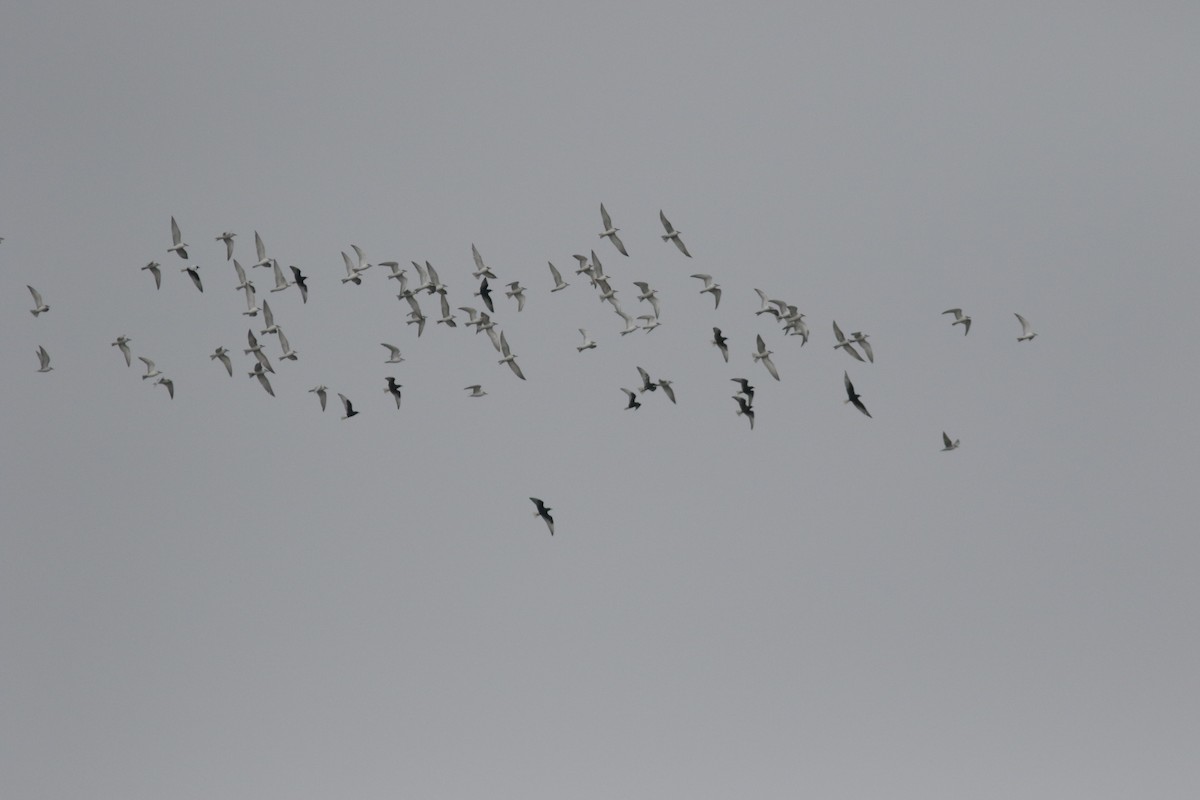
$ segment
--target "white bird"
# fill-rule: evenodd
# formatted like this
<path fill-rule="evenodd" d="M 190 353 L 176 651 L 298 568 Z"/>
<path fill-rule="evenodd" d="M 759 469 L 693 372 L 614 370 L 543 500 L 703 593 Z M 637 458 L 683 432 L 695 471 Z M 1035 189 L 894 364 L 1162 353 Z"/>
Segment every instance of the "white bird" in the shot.
<path fill-rule="evenodd" d="M 411 261 L 412 264 L 417 271 L 420 279 L 420 284 L 412 291 L 417 292 L 430 289 L 434 286 L 430 278 L 427 270 L 425 266 L 416 261 Z"/>
<path fill-rule="evenodd" d="M 235 288 L 238 290 L 243 290 L 247 287 L 253 287 L 253 283 L 248 280 L 246 272 L 238 260 L 234 259 L 232 263 L 238 278 L 238 282 Z"/>
<path fill-rule="evenodd" d="M 516 356 L 512 354 L 503 332 L 500 333 L 500 346 L 503 358 L 497 362 L 503 364 L 507 363 L 515 375 L 525 381 L 525 377 L 516 362 Z"/>
<path fill-rule="evenodd" d="M 624 312 L 622 308 L 618 305 L 614 304 L 615 313 L 621 317 L 625 322 L 626 327 L 619 332 L 623 336 L 634 332 L 639 329 L 632 316 Z"/>
<path fill-rule="evenodd" d="M 248 340 L 249 348 L 244 350 L 244 354 L 249 354 L 253 353 L 259 364 L 267 371 L 273 373 L 274 371 L 270 364 L 269 360 L 253 333 L 252 330 L 248 330 Z"/>
<path fill-rule="evenodd" d="M 408 315 L 409 318 L 406 324 L 417 324 L 417 334 L 419 339 L 423 332 L 427 317 L 418 311 L 417 312 L 413 312 Z"/>
<path fill-rule="evenodd" d="M 711 293 L 715 301 L 714 309 L 718 308 L 721 295 L 721 287 L 713 281 L 712 276 L 707 274 L 693 274 L 691 277 L 699 279 L 704 282 L 704 288 L 700 289 L 700 293 Z"/>
<path fill-rule="evenodd" d="M 566 288 L 569 284 L 564 281 L 563 280 L 559 271 L 553 264 L 552 262 L 547 262 L 553 279 L 555 283 L 555 287 L 550 292 L 556 292 Z"/>
<path fill-rule="evenodd" d="M 481 385 L 478 384 L 465 387 L 465 390 L 471 393 L 467 396 L 474 398 L 481 397 L 487 394 L 487 392 L 482 390 Z"/>
<path fill-rule="evenodd" d="M 673 381 L 665 379 L 659 379 L 657 383 L 664 393 L 673 404 L 676 404 L 676 399 L 673 387 Z"/>
<path fill-rule="evenodd" d="M 952 308 L 941 313 L 946 314 L 954 314 L 955 320 L 952 324 L 952 326 L 962 324 L 964 327 L 964 336 L 969 333 L 971 322 L 971 317 L 964 315 L 961 308 Z"/>
<path fill-rule="evenodd" d="M 384 389 L 385 393 L 390 393 L 395 399 L 397 409 L 401 408 L 401 393 L 400 391 L 403 385 L 397 384 L 394 377 L 386 377 L 387 385 Z"/>
<path fill-rule="evenodd" d="M 522 311 L 525 301 L 525 295 L 524 290 L 520 285 L 519 281 L 507 284 L 510 290 L 505 292 L 505 297 L 514 298 L 518 301 L 518 312 Z"/>
<path fill-rule="evenodd" d="M 226 244 L 227 254 L 227 261 L 232 258 L 233 246 L 233 239 L 238 234 L 226 231 L 214 238 L 217 241 L 222 241 Z"/>
<path fill-rule="evenodd" d="M 227 349 L 220 345 L 210 356 L 210 360 L 219 360 L 225 367 L 230 377 L 232 377 L 232 363 L 230 358 L 229 358 Z"/>
<path fill-rule="evenodd" d="M 256 255 L 258 260 L 255 264 L 251 264 L 252 268 L 257 267 L 265 267 L 270 265 L 270 260 L 267 254 L 265 245 L 259 233 L 255 230 L 255 237 Z"/>
<path fill-rule="evenodd" d="M 954 450 L 959 446 L 960 440 L 956 439 L 952 441 L 947 434 L 943 431 L 943 437 L 944 447 L 942 448 L 942 452 L 946 452 Z"/>
<path fill-rule="evenodd" d="M 361 285 L 362 280 L 349 256 L 344 251 L 340 251 L 345 264 L 347 275 L 340 280 L 342 284 L 352 282 L 357 285 Z"/>
<path fill-rule="evenodd" d="M 609 282 L 606 278 L 602 278 L 595 281 L 596 287 L 600 289 L 599 299 L 601 302 L 605 301 L 616 302 L 616 297 L 617 291 L 611 287 Z"/>
<path fill-rule="evenodd" d="M 339 397 L 343 403 L 345 414 L 341 419 L 345 420 L 360 413 L 355 411 L 350 400 L 343 394 L 339 393 Z"/>
<path fill-rule="evenodd" d="M 760 298 L 761 305 L 760 309 L 755 312 L 756 317 L 765 313 L 773 315 L 776 319 L 780 318 L 781 313 L 777 305 L 776 301 L 769 299 L 763 290 L 756 288 L 754 290 Z"/>
<path fill-rule="evenodd" d="M 298 360 L 298 353 L 292 349 L 284 333 L 283 329 L 279 327 L 276 332 L 282 351 L 280 358 L 294 361 Z"/>
<path fill-rule="evenodd" d="M 150 378 L 157 377 L 162 374 L 155 366 L 154 361 L 143 356 L 138 357 L 146 366 L 146 372 L 142 377 L 143 380 Z"/>
<path fill-rule="evenodd" d="M 714 337 L 711 343 L 719 349 L 726 363 L 729 361 L 729 351 L 726 337 L 722 333 L 719 327 L 713 327 Z"/>
<path fill-rule="evenodd" d="M 274 398 L 275 394 L 267 376 L 267 373 L 264 369 L 262 363 L 256 363 L 252 371 L 248 373 L 248 377 L 256 377 L 260 384 L 269 395 Z"/>
<path fill-rule="evenodd" d="M 844 349 L 847 353 L 860 362 L 865 361 L 853 347 L 851 343 L 847 341 L 843 333 L 834 319 L 833 324 L 834 335 L 838 343 L 834 345 L 834 349 Z"/>
<path fill-rule="evenodd" d="M 640 292 L 637 298 L 640 301 L 649 302 L 653 310 L 655 318 L 660 317 L 660 303 L 656 290 L 650 288 L 647 282 L 634 281 L 634 285 L 638 287 Z"/>
<path fill-rule="evenodd" d="M 586 329 L 578 329 L 583 337 L 583 344 L 576 347 L 578 353 L 588 349 L 594 349 L 597 347 L 597 343 L 592 339 L 589 336 Z"/>
<path fill-rule="evenodd" d="M 439 324 L 444 324 L 452 328 L 457 327 L 456 319 L 451 313 L 450 307 L 447 295 L 444 291 L 439 293 L 440 308 L 443 316 L 435 322 Z"/>
<path fill-rule="evenodd" d="M 552 537 L 554 533 L 554 521 L 549 512 L 553 509 L 546 506 L 543 501 L 537 498 L 530 497 L 529 499 L 534 503 L 537 509 L 534 516 L 539 516 L 545 521 Z"/>
<path fill-rule="evenodd" d="M 604 231 L 599 234 L 600 237 L 608 237 L 621 254 L 628 257 L 625 247 L 617 234 L 618 229 L 613 226 L 609 215 L 602 202 L 601 207 L 601 212 Z"/>
<path fill-rule="evenodd" d="M 200 292 L 203 292 L 203 288 L 198 271 L 200 265 L 191 265 L 181 268 L 181 272 L 185 273 L 189 276 L 193 283 Z"/>
<path fill-rule="evenodd" d="M 173 246 L 166 251 L 169 252 L 175 252 L 181 259 L 188 260 L 188 255 L 186 249 L 188 245 L 182 242 L 181 232 L 174 217 L 172 215 L 171 222 L 172 242 Z"/>
<path fill-rule="evenodd" d="M 388 349 L 390 354 L 388 359 L 385 363 L 400 363 L 405 360 L 402 356 L 399 348 L 391 344 L 385 343 L 381 343 L 382 346 Z"/>
<path fill-rule="evenodd" d="M 49 310 L 49 306 L 44 302 L 40 292 L 31 286 L 26 285 L 32 296 L 35 306 L 30 312 L 36 317 L 40 314 Z"/>
<path fill-rule="evenodd" d="M 156 285 L 156 289 L 161 289 L 161 277 L 160 264 L 151 260 L 151 262 L 139 269 L 146 271 L 150 271 L 154 278 Z"/>
<path fill-rule="evenodd" d="M 868 341 L 868 335 L 856 331 L 851 334 L 851 341 L 860 346 L 866 355 L 869 362 L 873 364 L 873 349 Z"/>
<path fill-rule="evenodd" d="M 390 271 L 386 278 L 401 281 L 402 286 L 406 285 L 407 277 L 406 270 L 400 268 L 399 263 L 394 261 L 377 262 L 382 266 L 388 267 Z"/>
<path fill-rule="evenodd" d="M 262 310 L 267 327 L 259 332 L 264 335 L 278 332 L 278 327 L 274 320 L 273 313 L 270 308 L 268 302 L 264 300 L 262 306 Z"/>
<path fill-rule="evenodd" d="M 501 342 L 499 337 L 496 332 L 495 323 L 491 321 L 490 316 L 485 312 L 481 312 L 479 321 L 476 324 L 476 335 L 481 332 L 486 332 L 497 352 L 502 352 Z"/>
<path fill-rule="evenodd" d="M 173 399 L 174 395 L 174 387 L 173 380 L 164 376 L 159 378 L 155 383 L 155 385 L 162 385 L 166 387 L 169 393 L 170 398 Z"/>
<path fill-rule="evenodd" d="M 39 346 L 36 352 L 40 364 L 38 372 L 49 372 L 54 368 L 50 366 L 50 357 L 44 346 Z"/>
<path fill-rule="evenodd" d="M 754 361 L 762 363 L 774 379 L 780 381 L 779 373 L 770 358 L 772 351 L 767 350 L 765 343 L 761 335 L 757 335 L 757 351 L 751 354 Z"/>
<path fill-rule="evenodd" d="M 242 312 L 243 315 L 253 317 L 257 316 L 261 309 L 255 302 L 255 289 L 252 283 L 247 283 L 244 287 L 245 298 L 247 306 L 247 310 Z"/>
<path fill-rule="evenodd" d="M 272 258 L 271 263 L 275 283 L 275 287 L 269 291 L 276 292 L 284 291 L 292 285 L 285 277 L 277 260 Z"/>
<path fill-rule="evenodd" d="M 593 271 L 593 266 L 589 265 L 588 258 L 580 254 L 574 254 L 572 257 L 578 261 L 578 267 L 575 271 L 575 275 L 583 274 L 591 276 Z M 593 257 L 594 255 L 594 251 L 592 251 Z"/>
<path fill-rule="evenodd" d="M 132 340 L 121 334 L 110 346 L 117 346 L 124 357 L 128 366 L 131 366 L 131 359 L 132 361 L 131 351 L 128 345 Z"/>
<path fill-rule="evenodd" d="M 648 333 L 652 331 L 661 325 L 658 317 L 652 314 L 648 314 L 639 316 L 636 318 L 643 321 L 642 329 Z"/>
<path fill-rule="evenodd" d="M 324 385 L 319 385 L 307 391 L 317 394 L 319 399 L 322 411 L 325 411 L 327 399 L 327 387 Z"/>
<path fill-rule="evenodd" d="M 1028 341 L 1033 339 L 1037 334 L 1032 329 L 1027 320 L 1021 314 L 1013 313 L 1019 321 L 1022 327 L 1022 335 L 1018 337 L 1017 341 Z"/>
<path fill-rule="evenodd" d="M 472 243 L 471 248 L 474 261 L 476 265 L 476 270 L 472 272 L 473 278 L 480 279 L 485 277 L 493 280 L 497 279 L 496 275 L 485 264 L 476 246 Z"/>
<path fill-rule="evenodd" d="M 445 284 L 441 282 L 437 272 L 431 263 L 427 260 L 425 263 L 427 273 L 429 277 L 429 285 L 426 289 L 428 294 L 441 293 L 445 293 L 448 288 Z"/>
<path fill-rule="evenodd" d="M 362 272 L 368 269 L 373 265 L 368 261 L 363 251 L 359 246 L 352 244 L 351 248 L 355 251 L 357 258 L 356 272 Z"/>
<path fill-rule="evenodd" d="M 661 237 L 663 241 L 671 240 L 684 255 L 690 258 L 690 254 L 680 237 L 680 233 L 674 229 L 661 210 L 660 211 L 660 220 L 667 234 Z"/>

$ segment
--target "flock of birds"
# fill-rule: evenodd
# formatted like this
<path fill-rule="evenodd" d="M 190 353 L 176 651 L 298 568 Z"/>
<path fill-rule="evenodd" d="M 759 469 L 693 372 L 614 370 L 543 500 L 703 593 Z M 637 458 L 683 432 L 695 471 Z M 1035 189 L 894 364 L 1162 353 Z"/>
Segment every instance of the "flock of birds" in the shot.
<path fill-rule="evenodd" d="M 397 261 L 370 262 L 361 248 L 352 244 L 353 257 L 342 251 L 345 273 L 340 283 L 361 285 L 364 273 L 376 265 L 388 269 L 387 279 L 397 281 L 399 299 L 408 305 L 407 325 L 415 325 L 419 338 L 429 318 L 419 303 L 419 295 L 436 296 L 440 315 L 434 322 L 454 329 L 459 323 L 451 310 L 447 288 L 430 262 L 411 262 L 419 280 L 415 285 Z M 588 255 L 573 255 L 578 264 L 573 274 L 583 276 L 623 322 L 621 337 L 639 330 L 649 333 L 660 325 L 660 299 L 648 282 L 636 281 L 638 303 L 648 303 L 651 313 L 635 316 L 627 312 L 594 250 Z M 463 324 L 487 335 L 500 357 L 496 363 L 508 367 L 518 379 L 526 379 L 505 334 L 491 317 L 496 311 L 490 282 L 499 280 L 473 243 L 474 279 L 481 281 L 475 294 L 485 310 L 465 305 L 456 308 L 468 316 Z M 242 314 L 253 319 L 261 314 L 265 326 L 258 335 L 277 337 L 280 360 L 298 361 L 299 355 L 292 347 L 266 299 L 258 302 L 258 289 L 234 254 L 235 232 L 225 231 L 214 239 L 224 244 L 227 263 L 231 261 L 237 281 L 235 288 L 243 293 L 246 307 Z M 254 268 L 269 270 L 272 294 L 295 288 L 306 305 L 308 298 L 308 279 L 296 265 L 283 270 L 256 230 Z M 781 325 L 783 335 L 800 337 L 801 347 L 808 342 L 810 330 L 797 306 L 755 289 L 762 303 L 755 316 L 771 316 Z M 243 354 L 255 359 L 247 376 L 257 381 L 268 395 L 276 396 L 269 377 L 276 372 L 267 353 L 251 327 Z M 670 379 L 654 379 L 639 365 L 640 387 L 620 389 L 627 397 L 626 410 L 639 410 L 643 394 L 660 390 L 673 404 L 678 402 Z M 874 363 L 874 353 L 867 334 L 856 330 L 847 337 L 833 320 L 834 346 L 858 362 Z M 189 263 L 189 248 L 174 217 L 170 218 L 171 246 L 165 249 L 185 262 L 181 269 L 199 292 L 205 291 L 197 264 Z M 755 389 L 745 377 L 736 377 L 735 414 L 745 417 L 753 430 Z M 661 241 L 672 243 L 684 257 L 692 257 L 679 232 L 660 209 Z M 775 381 L 781 378 L 762 335 L 758 334 L 751 362 L 760 363 Z M 605 206 L 601 203 L 602 238 L 607 238 L 621 256 L 629 255 Z M 142 380 L 155 379 L 174 399 L 174 381 L 158 369 L 153 359 L 138 355 L 145 368 Z M 710 295 L 718 309 L 723 290 L 710 274 L 697 273 L 690 276 L 703 284 L 698 293 Z M 844 370 L 845 401 L 867 417 L 872 416 Z M 504 296 L 516 302 L 518 313 L 524 309 L 527 289 L 517 281 L 507 283 Z M 727 364 L 730 360 L 729 342 L 719 327 L 713 327 L 712 343 Z M 952 327 L 961 325 L 966 337 L 973 321 L 960 307 L 942 312 L 953 316 Z M 221 345 L 209 356 L 233 376 L 233 364 L 229 350 Z M 540 498 L 529 498 L 553 536 L 555 523 L 548 507 Z M 132 365 L 131 339 L 121 334 L 110 344 L 118 348 L 128 367 Z M 28 285 L 34 304 L 31 314 L 36 318 L 51 309 L 37 289 Z M 553 294 L 570 286 L 552 262 L 548 262 Z M 384 389 L 400 409 L 402 385 L 389 375 Z M 1023 315 L 1014 314 L 1022 329 L 1017 342 L 1030 341 L 1037 335 Z M 150 273 L 157 289 L 162 288 L 162 265 L 153 260 L 140 269 Z M 388 352 L 387 365 L 405 361 L 396 344 L 380 343 Z M 50 356 L 43 345 L 36 350 L 41 374 L 51 371 Z M 322 384 L 307 390 L 317 396 L 322 411 L 326 410 L 328 387 Z M 360 413 L 346 395 L 338 393 L 347 420 Z M 582 342 L 576 352 L 597 348 L 597 342 L 581 327 Z M 943 453 L 957 449 L 960 442 L 942 431 Z M 471 399 L 488 395 L 480 383 L 464 387 Z"/>

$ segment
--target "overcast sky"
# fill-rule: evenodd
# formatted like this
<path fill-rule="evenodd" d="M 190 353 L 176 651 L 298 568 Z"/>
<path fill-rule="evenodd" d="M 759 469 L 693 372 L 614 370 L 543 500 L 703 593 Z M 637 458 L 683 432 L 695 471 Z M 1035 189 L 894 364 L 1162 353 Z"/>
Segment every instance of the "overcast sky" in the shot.
<path fill-rule="evenodd" d="M 1200 789 L 1200 695 L 1197 371 L 1200 11 L 1193 3 L 814 3 L 744 8 L 693 3 L 9 3 L 0 26 L 0 367 L 6 377 L 0 429 L 0 794 L 6 798 L 795 798 L 1195 797 Z M 340 252 L 357 243 L 373 261 L 431 261 L 455 306 L 476 306 L 472 242 L 500 277 L 529 287 L 524 312 L 497 292 L 496 316 L 528 380 L 502 366 L 487 337 L 431 323 L 419 339 L 381 266 L 346 286 Z M 253 274 L 300 359 L 280 364 L 275 336 L 260 336 L 275 364 L 274 399 L 247 375 L 245 305 L 217 234 L 228 229 L 248 266 L 257 229 L 273 257 L 309 275 L 309 303 Z M 648 281 L 662 297 L 662 327 L 628 336 L 570 258 L 595 248 L 627 309 L 648 314 L 631 281 Z M 798 305 L 813 331 L 806 347 L 760 315 L 754 287 Z M 174 401 L 108 344 L 122 333 L 176 383 Z M 679 405 L 646 393 L 641 411 L 623 410 L 638 367 L 673 381 Z M 877 363 L 860 364 L 834 348 L 831 323 L 870 334 Z M 206 287 L 197 293 L 168 247 L 173 214 Z M 734 376 L 757 386 L 755 430 L 734 413 Z M 775 353 L 780 383 L 749 358 L 758 333 Z M 660 239 L 659 209 L 681 230 L 693 259 Z M 631 255 L 598 238 L 603 201 Z M 691 273 L 711 273 L 725 290 L 717 310 Z M 842 403 L 847 370 L 874 418 Z M 533 516 L 532 495 L 554 508 L 556 536 Z M 233 378 L 207 356 L 220 344 L 235 353 Z M 968 337 L 940 312 L 955 306 L 974 318 Z M 708 343 L 716 324 L 730 337 L 730 364 Z M 26 284 L 37 286 L 52 309 L 35 320 Z M 348 394 L 362 414 L 343 422 L 336 392 Z M 400 411 L 383 391 L 389 374 L 404 386 Z M 380 342 L 395 342 L 407 361 L 389 366 Z M 572 284 L 551 295 L 550 260 Z M 54 371 L 38 375 L 37 346 L 49 350 Z M 1016 311 L 1040 334 L 1022 343 Z M 331 387 L 324 414 L 309 387 Z M 141 265 L 163 264 L 161 291 Z M 578 354 L 582 326 L 599 346 Z M 940 453 L 943 429 L 962 447 Z"/>

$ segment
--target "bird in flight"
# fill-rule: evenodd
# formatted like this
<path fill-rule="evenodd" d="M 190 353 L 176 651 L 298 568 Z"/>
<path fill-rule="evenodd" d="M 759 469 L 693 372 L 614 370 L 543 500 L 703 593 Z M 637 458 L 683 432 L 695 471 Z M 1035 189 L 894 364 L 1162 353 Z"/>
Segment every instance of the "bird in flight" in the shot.
<path fill-rule="evenodd" d="M 180 229 L 173 215 L 171 219 L 172 247 L 168 248 L 167 252 L 175 252 L 181 259 L 188 260 L 188 255 L 186 249 L 188 245 L 182 241 Z"/>
<path fill-rule="evenodd" d="M 602 222 L 605 230 L 598 235 L 601 237 L 608 237 L 621 254 L 628 257 L 628 254 L 624 245 L 621 240 L 617 235 L 619 229 L 614 227 L 610 217 L 602 202 L 601 207 Z"/>
<path fill-rule="evenodd" d="M 522 311 L 525 303 L 525 291 L 518 281 L 508 284 L 509 290 L 505 292 L 505 296 L 516 299 L 518 304 L 518 312 Z"/>
<path fill-rule="evenodd" d="M 394 377 L 390 376 L 386 378 L 387 384 L 384 391 L 391 394 L 395 398 L 397 409 L 401 408 L 401 393 L 400 391 L 403 385 L 397 384 Z"/>
<path fill-rule="evenodd" d="M 704 281 L 704 288 L 700 289 L 700 293 L 711 293 L 715 300 L 714 309 L 719 306 L 721 295 L 721 287 L 713 281 L 712 276 L 707 274 L 693 274 L 691 277 Z"/>
<path fill-rule="evenodd" d="M 139 269 L 146 271 L 150 271 L 154 278 L 156 285 L 156 289 L 161 289 L 161 277 L 160 264 L 151 260 L 151 262 Z"/>
<path fill-rule="evenodd" d="M 501 332 L 500 337 L 501 352 L 504 357 L 497 362 L 500 364 L 507 364 L 518 378 L 525 380 L 525 377 L 516 362 L 516 356 L 512 354 L 503 332 Z"/>
<path fill-rule="evenodd" d="M 260 384 L 269 395 L 273 397 L 276 396 L 274 392 L 262 363 L 256 363 L 252 371 L 248 372 L 248 376 L 253 378 L 256 377 Z"/>
<path fill-rule="evenodd" d="M 198 265 L 189 265 L 181 268 L 181 272 L 185 272 L 191 279 L 193 283 L 200 292 L 203 292 L 203 288 L 198 271 L 199 267 Z"/>
<path fill-rule="evenodd" d="M 757 351 L 751 354 L 754 361 L 761 362 L 774 379 L 779 381 L 780 379 L 778 372 L 770 357 L 773 352 L 767 349 L 760 333 L 757 337 Z"/>
<path fill-rule="evenodd" d="M 718 348 L 727 364 L 729 360 L 729 351 L 726 337 L 722 333 L 720 327 L 713 327 L 714 337 L 711 343 Z"/>
<path fill-rule="evenodd" d="M 740 388 L 739 393 L 745 396 L 748 403 L 752 403 L 754 397 L 755 389 L 746 378 L 732 378 L 731 381 L 738 383 Z"/>
<path fill-rule="evenodd" d="M 546 523 L 552 537 L 554 533 L 554 520 L 550 514 L 551 508 L 547 507 L 541 499 L 531 497 L 529 498 L 535 505 L 537 510 L 534 515 L 542 518 Z"/>
<path fill-rule="evenodd" d="M 635 410 L 640 408 L 641 404 L 637 399 L 636 393 L 626 388 L 621 388 L 621 391 L 626 394 L 628 398 L 628 402 L 625 410 L 633 409 Z"/>
<path fill-rule="evenodd" d="M 864 360 L 853 347 L 852 343 L 848 342 L 840 328 L 834 319 L 833 324 L 833 329 L 837 344 L 834 345 L 834 349 L 842 349 L 858 361 L 863 362 Z"/>
<path fill-rule="evenodd" d="M 858 331 L 851 333 L 851 342 L 859 345 L 867 356 L 868 362 L 873 363 L 873 349 L 868 341 L 868 335 Z"/>
<path fill-rule="evenodd" d="M 173 399 L 174 395 L 174 387 L 173 380 L 162 375 L 155 383 L 155 385 L 162 385 L 166 387 L 169 393 L 170 398 Z"/>
<path fill-rule="evenodd" d="M 214 238 L 217 241 L 222 241 L 225 243 L 227 252 L 227 261 L 232 258 L 233 246 L 233 240 L 236 235 L 236 233 L 226 231 Z"/>
<path fill-rule="evenodd" d="M 952 442 L 948 435 L 943 431 L 942 435 L 944 446 L 941 452 L 947 452 L 958 448 L 960 440 L 956 439 Z"/>
<path fill-rule="evenodd" d="M 296 266 L 288 266 L 294 277 L 293 284 L 298 287 L 302 298 L 302 303 L 306 304 L 308 293 L 307 279 Z"/>
<path fill-rule="evenodd" d="M 39 346 L 36 352 L 38 357 L 40 366 L 39 367 L 38 372 L 50 372 L 53 368 L 50 364 L 50 357 L 44 346 Z"/>
<path fill-rule="evenodd" d="M 844 370 L 844 383 L 848 398 L 844 403 L 851 403 L 866 416 L 871 417 L 871 415 L 862 402 L 861 398 L 856 392 L 846 372 Z"/>
<path fill-rule="evenodd" d="M 690 258 L 691 255 L 680 237 L 680 233 L 674 228 L 665 216 L 661 209 L 660 212 L 660 220 L 667 234 L 660 236 L 664 242 L 669 240 L 673 241 L 677 248 L 686 256 Z"/>
<path fill-rule="evenodd" d="M 48 311 L 50 307 L 43 301 L 42 294 L 32 286 L 26 285 L 32 296 L 35 306 L 30 313 L 36 317 L 41 313 Z"/>
<path fill-rule="evenodd" d="M 268 257 L 265 245 L 259 233 L 255 230 L 255 240 L 256 254 L 258 261 L 250 266 L 253 267 L 266 267 L 270 265 L 270 258 Z"/>
<path fill-rule="evenodd" d="M 476 246 L 472 243 L 471 247 L 473 259 L 476 267 L 472 274 L 475 279 L 488 278 L 496 281 L 497 277 L 491 270 L 490 267 L 486 266 Z"/>
<path fill-rule="evenodd" d="M 946 314 L 954 314 L 955 320 L 951 326 L 960 324 L 964 326 L 964 336 L 968 334 L 971 324 L 971 317 L 964 315 L 961 308 L 952 308 L 941 313 Z"/>
<path fill-rule="evenodd" d="M 736 394 L 732 397 L 738 404 L 737 414 L 746 416 L 749 422 L 751 431 L 754 427 L 755 414 L 751 403 L 751 399 L 743 394 Z"/>
<path fill-rule="evenodd" d="M 385 343 L 381 343 L 382 346 L 388 349 L 390 354 L 388 359 L 385 363 L 400 363 L 405 360 L 402 356 L 399 348 L 391 344 Z"/>
<path fill-rule="evenodd" d="M 210 360 L 219 360 L 225 367 L 230 377 L 232 377 L 232 363 L 230 358 L 229 358 L 227 349 L 220 345 L 210 356 Z"/>
<path fill-rule="evenodd" d="M 552 262 L 547 262 L 553 279 L 555 283 L 555 287 L 550 292 L 556 292 L 566 288 L 570 285 L 563 280 L 561 274 L 558 269 L 554 266 Z"/>
<path fill-rule="evenodd" d="M 583 344 L 577 346 L 577 352 L 582 352 L 588 349 L 594 349 L 598 346 L 595 341 L 589 337 L 586 329 L 579 329 L 579 331 L 583 337 Z"/>
<path fill-rule="evenodd" d="M 146 372 L 142 377 L 143 380 L 154 377 L 159 377 L 162 373 L 156 369 L 154 361 L 143 356 L 138 357 L 146 366 Z"/>
<path fill-rule="evenodd" d="M 482 397 L 488 393 L 482 389 L 481 385 L 477 384 L 469 386 L 463 388 L 471 393 L 467 397 L 475 398 Z"/>
<path fill-rule="evenodd" d="M 1021 324 L 1022 329 L 1022 333 L 1017 340 L 1018 342 L 1031 340 L 1037 335 L 1032 329 L 1028 321 L 1019 313 L 1014 313 L 1014 314 Z"/>
<path fill-rule="evenodd" d="M 131 366 L 131 359 L 132 361 L 131 351 L 128 345 L 132 340 L 121 334 L 110 346 L 117 346 L 126 360 L 127 366 Z"/>
<path fill-rule="evenodd" d="M 311 393 L 315 393 L 319 399 L 322 411 L 325 411 L 327 399 L 327 387 L 324 385 L 319 385 L 308 390 Z"/>

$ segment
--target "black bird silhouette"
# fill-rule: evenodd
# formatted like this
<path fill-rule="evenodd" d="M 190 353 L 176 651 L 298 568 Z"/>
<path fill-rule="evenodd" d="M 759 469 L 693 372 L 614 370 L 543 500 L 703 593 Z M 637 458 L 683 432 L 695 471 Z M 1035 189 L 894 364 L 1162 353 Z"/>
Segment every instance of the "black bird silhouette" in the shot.
<path fill-rule="evenodd" d="M 535 504 L 537 510 L 534 514 L 545 520 L 551 535 L 554 536 L 554 520 L 550 514 L 551 508 L 547 507 L 541 499 L 532 497 L 528 498 Z"/>
<path fill-rule="evenodd" d="M 713 327 L 714 337 L 711 343 L 717 347 L 723 356 L 726 363 L 729 361 L 729 352 L 726 338 L 718 327 Z"/>
<path fill-rule="evenodd" d="M 487 278 L 483 278 L 481 282 L 479 291 L 475 293 L 478 297 L 479 295 L 490 312 L 494 313 L 494 306 L 491 297 L 491 292 L 488 283 Z"/>
<path fill-rule="evenodd" d="M 753 431 L 755 415 L 750 401 L 744 395 L 734 395 L 733 398 L 738 403 L 739 409 L 737 413 L 741 415 L 745 415 L 749 421 L 751 430 Z"/>
<path fill-rule="evenodd" d="M 306 304 L 308 292 L 307 279 L 296 266 L 289 266 L 294 276 L 294 283 L 299 288 L 302 298 L 302 302 Z"/>
<path fill-rule="evenodd" d="M 741 393 L 746 396 L 748 404 L 753 402 L 755 388 L 749 384 L 748 380 L 743 378 L 731 378 L 732 381 L 739 383 Z"/>
<path fill-rule="evenodd" d="M 393 395 L 398 409 L 401 407 L 401 394 L 400 390 L 403 385 L 397 384 L 394 377 L 386 377 L 387 385 L 384 391 Z"/>
<path fill-rule="evenodd" d="M 338 393 L 346 412 L 342 419 L 344 420 L 358 414 L 360 412 L 355 411 L 350 400 L 343 394 Z"/>
<path fill-rule="evenodd" d="M 641 403 L 637 399 L 636 394 L 632 391 L 625 388 L 621 388 L 622 391 L 628 395 L 628 403 L 625 410 L 634 409 L 638 409 L 641 407 Z"/>
<path fill-rule="evenodd" d="M 844 382 L 848 398 L 845 402 L 852 404 L 865 415 L 870 418 L 871 415 L 862 402 L 860 396 L 856 393 L 853 385 L 848 376 L 848 372 L 844 372 Z"/>

